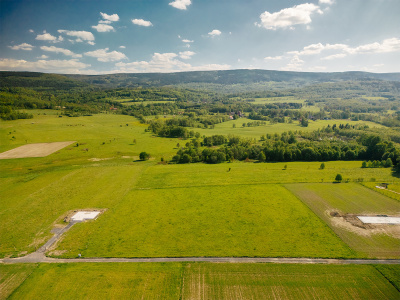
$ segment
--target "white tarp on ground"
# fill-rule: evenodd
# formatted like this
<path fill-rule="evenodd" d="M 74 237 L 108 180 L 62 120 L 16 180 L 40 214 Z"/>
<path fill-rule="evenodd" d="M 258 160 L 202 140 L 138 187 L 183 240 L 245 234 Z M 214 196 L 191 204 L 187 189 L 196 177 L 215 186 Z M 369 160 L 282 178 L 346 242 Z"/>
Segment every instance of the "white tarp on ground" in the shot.
<path fill-rule="evenodd" d="M 363 223 L 378 224 L 400 224 L 400 217 L 396 217 L 378 216 L 357 216 Z"/>
<path fill-rule="evenodd" d="M 74 221 L 82 221 L 91 219 L 95 219 L 98 215 L 101 212 L 97 211 L 79 211 L 73 216 L 72 216 L 71 220 Z"/>

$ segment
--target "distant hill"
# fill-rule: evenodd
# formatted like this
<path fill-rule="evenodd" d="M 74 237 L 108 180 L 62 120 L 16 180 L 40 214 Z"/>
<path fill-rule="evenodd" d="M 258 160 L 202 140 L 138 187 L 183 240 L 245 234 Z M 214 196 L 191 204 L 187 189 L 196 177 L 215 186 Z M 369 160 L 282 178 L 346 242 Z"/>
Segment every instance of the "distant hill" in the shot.
<path fill-rule="evenodd" d="M 379 80 L 400 82 L 400 73 L 378 73 L 356 72 L 323 73 L 307 72 L 272 71 L 268 70 L 228 70 L 226 71 L 204 71 L 169 73 L 143 73 L 121 74 L 95 75 L 65 75 L 49 74 L 30 72 L 0 72 L 0 87 L 24 87 L 38 89 L 57 89 L 66 90 L 76 88 L 83 88 L 91 86 L 96 86 L 106 88 L 147 87 L 174 86 L 189 88 L 196 88 L 207 89 L 226 92 L 241 92 L 253 90 L 268 90 L 294 88 L 315 84 L 327 82 Z"/>
<path fill-rule="evenodd" d="M 291 83 L 291 87 L 298 87 L 304 85 L 324 82 L 375 79 L 390 81 L 400 81 L 400 73 L 378 73 L 356 72 L 323 73 L 307 72 L 272 71 L 268 70 L 247 70 L 208 71 L 185 72 L 171 73 L 143 73 L 121 74 L 97 75 L 92 76 L 86 75 L 65 75 L 70 78 L 91 84 L 112 87 L 162 86 L 169 85 L 202 84 L 233 85 L 244 85 L 270 82 L 281 83 Z M 285 84 L 285 88 L 290 87 Z"/>
<path fill-rule="evenodd" d="M 68 91 L 72 89 L 89 87 L 89 84 L 83 81 L 76 80 L 70 77 L 67 77 L 63 75 L 42 73 L 36 72 L 16 72 L 2 71 L 0 74 L 0 87 L 6 87 L 10 88 L 15 87 L 30 88 L 36 90 L 63 90 Z"/>

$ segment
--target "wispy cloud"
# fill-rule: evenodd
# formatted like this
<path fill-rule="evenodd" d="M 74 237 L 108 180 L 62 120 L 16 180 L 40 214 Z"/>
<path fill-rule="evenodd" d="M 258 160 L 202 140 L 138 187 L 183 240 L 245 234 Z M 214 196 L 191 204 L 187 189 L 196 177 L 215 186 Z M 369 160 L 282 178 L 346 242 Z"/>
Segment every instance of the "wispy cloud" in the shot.
<path fill-rule="evenodd" d="M 127 58 L 124 53 L 116 51 L 109 52 L 109 48 L 104 48 L 106 49 L 99 49 L 97 50 L 84 53 L 87 56 L 93 57 L 97 58 L 98 61 L 103 62 L 109 62 L 118 61 L 123 59 L 127 59 Z"/>
<path fill-rule="evenodd" d="M 153 26 L 153 24 L 149 21 L 148 21 L 141 19 L 132 19 L 132 23 L 136 25 L 147 27 Z"/>
<path fill-rule="evenodd" d="M 23 44 L 12 46 L 8 46 L 13 50 L 21 50 L 30 51 L 35 47 L 31 45 L 26 43 L 21 43 Z"/>
<path fill-rule="evenodd" d="M 178 9 L 182 10 L 186 10 L 189 5 L 191 5 L 191 0 L 177 0 L 173 1 L 168 4 Z"/>
<path fill-rule="evenodd" d="M 281 11 L 272 13 L 266 11 L 260 15 L 260 23 L 256 23 L 256 26 L 271 30 L 275 30 L 279 28 L 289 28 L 294 29 L 293 25 L 308 24 L 312 23 L 311 15 L 315 13 L 323 14 L 323 13 L 319 6 L 311 3 L 306 3 L 283 9 Z"/>
<path fill-rule="evenodd" d="M 56 46 L 41 46 L 40 49 L 44 51 L 57 53 L 61 53 L 67 56 L 72 56 L 70 57 L 79 58 L 83 56 L 80 54 L 76 54 L 73 52 L 67 49 L 55 47 Z"/>
<path fill-rule="evenodd" d="M 283 58 L 283 56 L 277 56 L 273 57 L 270 56 L 266 57 L 263 59 L 267 61 L 272 60 L 282 60 Z"/>

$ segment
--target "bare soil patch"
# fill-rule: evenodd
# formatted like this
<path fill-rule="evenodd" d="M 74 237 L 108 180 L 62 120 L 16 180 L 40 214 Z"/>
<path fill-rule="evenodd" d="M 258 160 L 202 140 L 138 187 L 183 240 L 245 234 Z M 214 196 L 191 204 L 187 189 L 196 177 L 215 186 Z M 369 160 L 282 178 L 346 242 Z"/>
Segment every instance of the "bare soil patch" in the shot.
<path fill-rule="evenodd" d="M 76 141 L 67 141 L 65 142 L 42 143 L 30 144 L 24 145 L 10 150 L 2 153 L 0 153 L 0 159 L 13 159 L 17 158 L 40 157 L 44 157 L 64 148 Z"/>
<path fill-rule="evenodd" d="M 386 224 L 375 224 L 363 223 L 357 216 L 361 214 L 344 214 L 336 210 L 329 210 L 325 212 L 331 217 L 331 221 L 333 225 L 343 228 L 347 230 L 363 236 L 369 236 L 372 234 L 380 234 L 384 233 L 395 238 L 400 238 L 400 227 L 396 225 Z"/>

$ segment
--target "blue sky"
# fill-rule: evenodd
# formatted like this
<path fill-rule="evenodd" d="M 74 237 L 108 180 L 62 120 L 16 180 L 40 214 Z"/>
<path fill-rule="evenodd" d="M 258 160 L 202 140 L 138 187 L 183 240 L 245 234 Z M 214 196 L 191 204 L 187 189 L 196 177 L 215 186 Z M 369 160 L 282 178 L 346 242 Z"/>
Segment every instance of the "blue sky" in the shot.
<path fill-rule="evenodd" d="M 330 72 L 353 71 L 386 72 L 400 72 L 400 0 L 394 0 L 189 0 L 0 0 L 0 70 L 85 74 L 194 71 L 198 70 L 255 69 Z"/>

